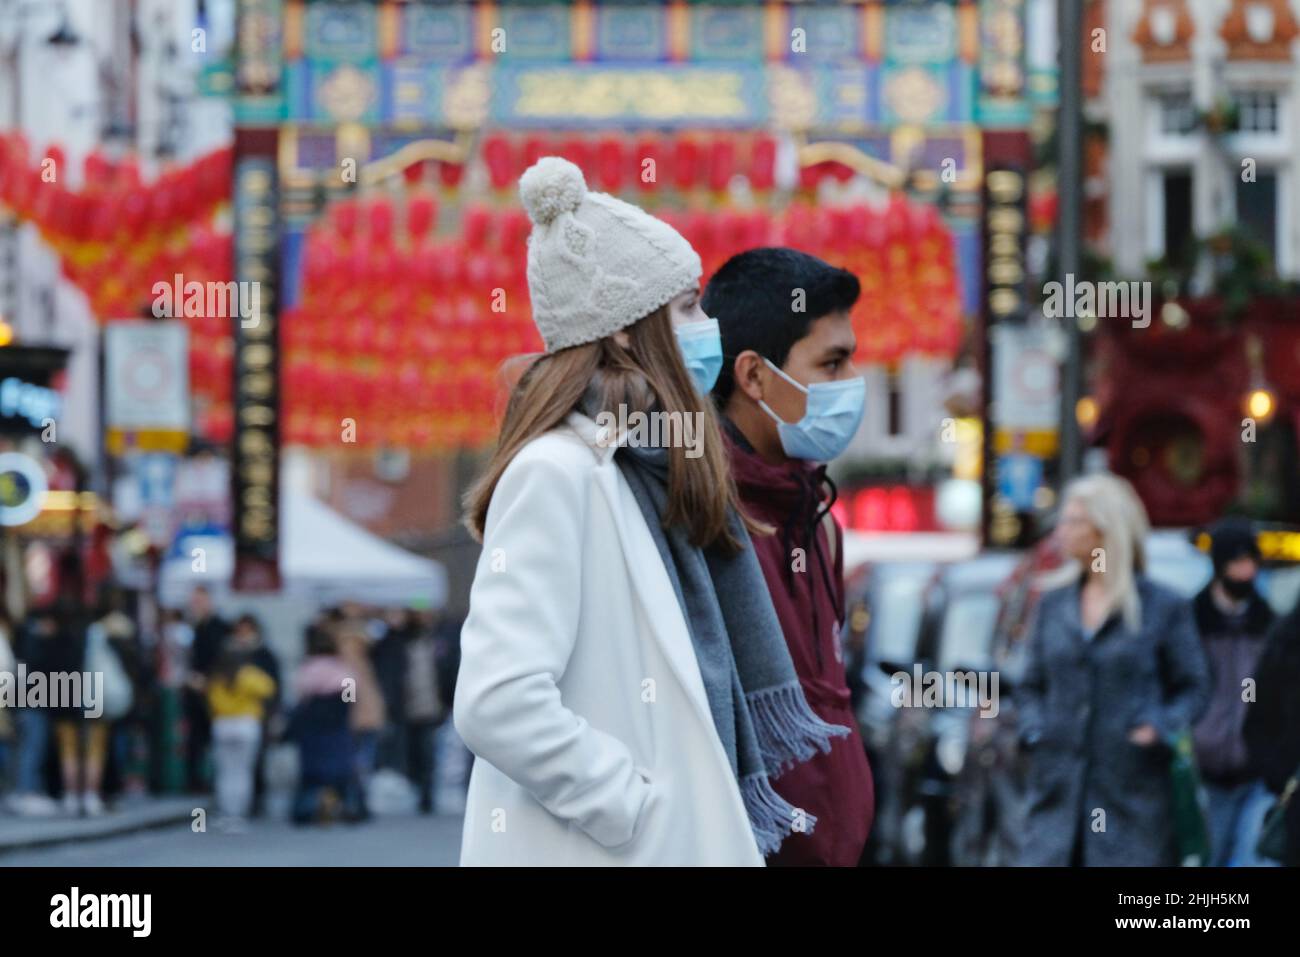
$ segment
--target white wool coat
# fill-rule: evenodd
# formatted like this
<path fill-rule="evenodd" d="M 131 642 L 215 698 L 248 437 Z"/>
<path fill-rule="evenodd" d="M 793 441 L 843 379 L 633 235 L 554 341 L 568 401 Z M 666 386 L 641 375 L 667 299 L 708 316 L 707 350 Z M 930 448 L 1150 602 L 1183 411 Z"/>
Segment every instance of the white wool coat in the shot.
<path fill-rule="evenodd" d="M 477 759 L 471 775 L 461 850 L 461 865 L 663 865 L 762 866 L 732 767 L 714 728 L 686 622 L 648 527 L 629 488 L 592 420 L 575 412 L 558 428 L 524 445 L 502 475 L 487 514 L 483 549 L 472 588 L 454 707 L 454 726 Z"/>

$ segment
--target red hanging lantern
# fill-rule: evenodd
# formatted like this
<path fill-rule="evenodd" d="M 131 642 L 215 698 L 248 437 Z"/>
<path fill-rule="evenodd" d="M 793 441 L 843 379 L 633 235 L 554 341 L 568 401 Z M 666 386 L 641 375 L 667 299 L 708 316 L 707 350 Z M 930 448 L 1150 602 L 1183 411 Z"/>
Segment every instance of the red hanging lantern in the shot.
<path fill-rule="evenodd" d="M 334 228 L 345 241 L 351 242 L 356 236 L 360 213 L 358 203 L 354 200 L 344 200 L 335 203 L 331 208 L 330 213 Z"/>
<path fill-rule="evenodd" d="M 419 161 L 406 166 L 402 171 L 403 179 L 407 186 L 413 188 L 419 185 L 424 178 L 425 170 L 425 166 L 423 161 Z"/>
<path fill-rule="evenodd" d="M 596 162 L 597 182 L 605 192 L 617 193 L 623 186 L 626 178 L 628 163 L 623 144 L 616 136 L 601 138 L 596 149 Z"/>
<path fill-rule="evenodd" d="M 522 150 L 522 161 L 524 169 L 530 168 L 542 157 L 552 152 L 545 139 L 536 136 L 527 138 L 524 142 Z"/>
<path fill-rule="evenodd" d="M 754 142 L 749 175 L 751 184 L 754 189 L 762 191 L 771 190 L 775 184 L 775 172 L 777 149 L 777 142 L 774 136 L 763 134 L 757 137 Z"/>
<path fill-rule="evenodd" d="M 725 190 L 735 172 L 735 150 L 734 143 L 729 139 L 717 139 L 710 145 L 708 159 L 708 175 L 710 188 L 716 192 Z"/>
<path fill-rule="evenodd" d="M 753 248 L 768 245 L 772 227 L 771 217 L 767 211 L 761 209 L 753 212 L 747 217 L 746 222 L 743 245 L 747 248 Z"/>
<path fill-rule="evenodd" d="M 128 156 L 116 168 L 113 186 L 118 189 L 140 189 L 143 182 L 138 160 L 133 156 Z M 198 160 L 191 168 L 196 169 L 202 164 L 203 160 Z"/>
<path fill-rule="evenodd" d="M 509 139 L 500 133 L 487 137 L 484 143 L 483 150 L 484 162 L 487 167 L 491 184 L 494 189 L 502 190 L 508 188 L 518 176 L 515 166 L 515 150 Z"/>
<path fill-rule="evenodd" d="M 369 238 L 379 245 L 386 246 L 390 244 L 393 236 L 394 211 L 392 202 L 388 197 L 380 196 L 371 201 L 367 209 L 367 215 Z"/>
<path fill-rule="evenodd" d="M 83 174 L 85 185 L 89 188 L 107 188 L 111 183 L 114 172 L 113 164 L 104 154 L 97 150 L 91 150 L 86 156 L 83 162 Z"/>
<path fill-rule="evenodd" d="M 164 177 L 154 184 L 151 195 L 150 210 L 147 223 L 156 229 L 168 229 L 177 221 L 180 211 L 180 197 L 173 180 Z"/>
<path fill-rule="evenodd" d="M 439 163 L 439 177 L 443 186 L 448 189 L 455 189 L 459 187 L 464 175 L 464 165 L 455 163 L 445 162 Z"/>
<path fill-rule="evenodd" d="M 526 248 L 526 240 L 531 228 L 531 223 L 526 213 L 518 209 L 511 209 L 503 213 L 499 221 L 499 247 L 502 253 L 508 256 L 515 256 Z"/>
<path fill-rule="evenodd" d="M 815 191 L 822 179 L 826 174 L 826 164 L 819 163 L 801 167 L 799 171 L 799 185 L 802 190 Z"/>
<path fill-rule="evenodd" d="M 699 180 L 701 161 L 701 149 L 693 140 L 686 138 L 681 138 L 674 144 L 672 162 L 672 176 L 674 184 L 679 190 L 685 191 L 694 187 Z"/>
<path fill-rule="evenodd" d="M 409 202 L 407 212 L 407 233 L 418 242 L 423 242 L 436 223 L 437 209 L 437 204 L 433 197 L 426 195 L 417 195 Z"/>
<path fill-rule="evenodd" d="M 593 168 L 593 151 L 591 146 L 586 140 L 579 138 L 571 138 L 563 144 L 560 155 L 574 163 L 587 176 Z"/>
<path fill-rule="evenodd" d="M 467 210 L 464 216 L 462 226 L 462 235 L 466 247 L 475 250 L 483 248 L 486 242 L 491 219 L 491 215 L 488 210 L 480 206 L 474 206 Z"/>
<path fill-rule="evenodd" d="M 830 175 L 839 182 L 845 183 L 852 179 L 855 171 L 848 165 L 838 161 L 831 161 L 828 165 Z"/>

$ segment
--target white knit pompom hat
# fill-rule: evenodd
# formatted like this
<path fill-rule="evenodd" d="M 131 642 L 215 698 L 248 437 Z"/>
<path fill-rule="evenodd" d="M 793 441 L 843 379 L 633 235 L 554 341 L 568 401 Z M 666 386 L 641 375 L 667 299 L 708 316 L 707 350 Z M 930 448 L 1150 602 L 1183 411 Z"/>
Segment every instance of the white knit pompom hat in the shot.
<path fill-rule="evenodd" d="M 599 340 L 629 326 L 698 284 L 702 274 L 701 258 L 676 230 L 640 209 L 607 194 L 588 191 L 580 169 L 568 160 L 554 156 L 541 158 L 520 178 L 520 196 L 534 227 L 528 241 L 527 275 L 534 319 L 548 352 Z"/>

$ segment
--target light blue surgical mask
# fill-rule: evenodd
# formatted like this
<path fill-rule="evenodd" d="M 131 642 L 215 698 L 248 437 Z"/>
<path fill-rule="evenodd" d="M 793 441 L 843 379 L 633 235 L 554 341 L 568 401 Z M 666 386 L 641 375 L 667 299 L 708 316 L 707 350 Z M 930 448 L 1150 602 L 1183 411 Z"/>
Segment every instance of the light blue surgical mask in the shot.
<path fill-rule="evenodd" d="M 707 396 L 715 383 L 722 366 L 723 358 L 719 326 L 716 319 L 705 320 L 677 325 L 674 329 L 684 362 L 698 391 L 703 395 Z"/>
<path fill-rule="evenodd" d="M 777 424 L 780 441 L 786 455 L 793 458 L 824 462 L 832 460 L 843 452 L 856 433 L 864 415 L 865 405 L 865 379 L 859 377 L 831 382 L 819 382 L 805 387 L 765 357 L 765 362 L 773 371 L 807 396 L 805 413 L 797 423 L 786 423 L 761 399 L 759 405 Z"/>

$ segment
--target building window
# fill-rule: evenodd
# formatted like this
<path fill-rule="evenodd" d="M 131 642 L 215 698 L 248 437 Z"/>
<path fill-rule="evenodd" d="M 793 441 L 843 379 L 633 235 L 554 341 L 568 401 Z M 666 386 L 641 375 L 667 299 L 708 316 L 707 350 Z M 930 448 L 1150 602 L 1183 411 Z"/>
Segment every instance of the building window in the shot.
<path fill-rule="evenodd" d="M 1244 133 L 1277 133 L 1279 126 L 1279 102 L 1278 93 L 1271 91 L 1238 91 L 1232 96 L 1238 112 L 1238 131 Z"/>
<path fill-rule="evenodd" d="M 1171 264 L 1190 265 L 1191 243 L 1193 236 L 1193 215 L 1192 176 L 1191 171 L 1186 169 L 1173 169 L 1162 172 L 1163 221 L 1162 225 L 1163 249 L 1166 261 Z"/>
<path fill-rule="evenodd" d="M 1278 176 L 1276 171 L 1259 169 L 1253 182 L 1243 182 L 1236 177 L 1236 201 L 1237 221 L 1242 231 L 1256 241 L 1267 247 L 1276 263 L 1277 253 L 1278 211 Z"/>
<path fill-rule="evenodd" d="M 1165 135 L 1185 136 L 1193 132 L 1196 126 L 1197 119 L 1190 93 L 1186 92 L 1160 94 L 1158 98 L 1160 119 L 1160 132 Z"/>

